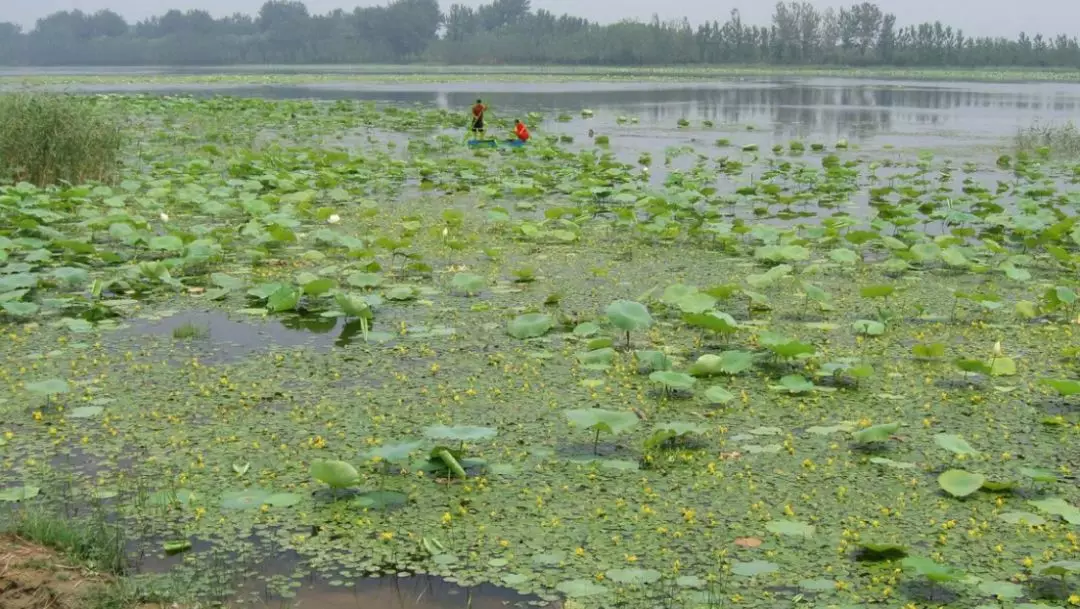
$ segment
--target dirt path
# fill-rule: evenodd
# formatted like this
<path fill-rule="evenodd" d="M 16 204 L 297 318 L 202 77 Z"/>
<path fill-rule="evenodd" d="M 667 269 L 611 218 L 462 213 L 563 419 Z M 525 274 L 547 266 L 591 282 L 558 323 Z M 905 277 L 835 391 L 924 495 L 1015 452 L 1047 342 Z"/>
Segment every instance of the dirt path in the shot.
<path fill-rule="evenodd" d="M 0 609 L 83 609 L 88 594 L 104 583 L 100 577 L 90 573 L 71 563 L 55 552 L 13 537 L 0 536 Z"/>

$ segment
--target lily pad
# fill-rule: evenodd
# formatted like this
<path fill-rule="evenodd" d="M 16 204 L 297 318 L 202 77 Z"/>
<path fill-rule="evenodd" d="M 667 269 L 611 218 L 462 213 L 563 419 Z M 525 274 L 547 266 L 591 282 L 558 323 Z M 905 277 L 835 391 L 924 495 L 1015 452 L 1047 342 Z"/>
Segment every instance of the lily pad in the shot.
<path fill-rule="evenodd" d="M 324 460 L 317 460 L 312 463 L 311 468 L 311 474 L 315 479 L 328 485 L 334 488 L 344 488 L 353 485 L 359 478 L 359 472 L 350 464 L 342 461 Z"/>
<path fill-rule="evenodd" d="M 878 443 L 888 441 L 900 428 L 900 423 L 889 423 L 887 424 L 881 424 L 868 427 L 853 434 L 853 438 L 856 442 L 865 444 L 870 443 Z"/>
<path fill-rule="evenodd" d="M 766 523 L 766 529 L 773 533 L 780 535 L 789 536 L 812 537 L 815 531 L 815 527 L 811 525 L 797 521 L 787 520 L 774 520 Z"/>
<path fill-rule="evenodd" d="M 614 569 L 606 572 L 606 578 L 616 583 L 634 585 L 646 585 L 658 582 L 661 576 L 660 572 L 652 569 L 630 568 L 624 569 Z"/>
<path fill-rule="evenodd" d="M 959 435 L 947 434 L 938 434 L 934 436 L 935 444 L 958 455 L 975 455 L 979 454 L 968 442 Z"/>
<path fill-rule="evenodd" d="M 68 414 L 69 418 L 79 419 L 90 418 L 100 415 L 104 410 L 104 408 L 99 406 L 85 406 L 83 407 L 78 407 L 71 410 Z"/>
<path fill-rule="evenodd" d="M 779 565 L 767 561 L 757 560 L 746 562 L 736 562 L 732 567 L 732 573 L 739 576 L 750 577 L 758 575 L 772 573 L 779 570 Z"/>
<path fill-rule="evenodd" d="M 983 486 L 986 481 L 985 476 L 976 473 L 972 473 L 962 470 L 952 469 L 941 474 L 938 478 L 939 486 L 944 490 L 955 497 L 961 498 L 966 497 L 978 491 Z"/>
<path fill-rule="evenodd" d="M 253 509 L 258 508 L 267 503 L 267 499 L 272 495 L 268 492 L 260 489 L 244 489 L 246 490 L 228 492 L 222 495 L 221 502 L 222 507 L 226 509 L 236 510 Z"/>
<path fill-rule="evenodd" d="M 12 487 L 0 490 L 0 502 L 14 502 L 23 501 L 34 498 L 40 494 L 40 488 L 35 486 L 27 485 L 26 486 Z"/>
<path fill-rule="evenodd" d="M 522 339 L 535 338 L 545 335 L 553 326 L 553 321 L 550 315 L 536 313 L 532 313 L 519 316 L 509 322 L 507 329 L 508 333 L 515 338 Z"/>
<path fill-rule="evenodd" d="M 607 594 L 610 590 L 606 587 L 596 583 L 590 579 L 576 579 L 572 580 L 564 581 L 556 585 L 556 590 L 570 598 L 580 598 L 589 597 Z"/>
<path fill-rule="evenodd" d="M 429 438 L 440 440 L 448 440 L 464 442 L 471 441 L 472 442 L 494 438 L 497 434 L 497 429 L 489 427 L 471 426 L 453 426 L 437 425 L 429 427 L 424 430 L 424 435 Z"/>

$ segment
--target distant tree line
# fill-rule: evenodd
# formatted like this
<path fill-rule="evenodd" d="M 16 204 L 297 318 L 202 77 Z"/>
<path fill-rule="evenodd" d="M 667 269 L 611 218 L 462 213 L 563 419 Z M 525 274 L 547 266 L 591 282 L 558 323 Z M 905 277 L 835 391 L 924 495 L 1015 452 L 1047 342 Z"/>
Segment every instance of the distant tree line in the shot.
<path fill-rule="evenodd" d="M 237 14 L 216 20 L 207 11 L 172 11 L 131 25 L 115 12 L 60 11 L 41 19 L 28 33 L 13 23 L 0 23 L 0 64 L 38 66 L 61 65 L 164 65 L 425 62 L 459 64 L 661 65 L 728 64 L 948 67 L 1080 67 L 1080 46 L 1075 36 L 968 37 L 962 30 L 938 22 L 899 26 L 895 16 L 868 2 L 848 8 L 819 10 L 807 2 L 778 2 L 769 25 L 746 24 L 736 9 L 726 18 L 693 26 L 687 21 L 623 21 L 603 26 L 578 17 L 531 9 L 530 0 L 495 0 L 476 9 L 458 4 L 441 13 L 437 0 L 392 0 L 388 5 L 312 15 L 301 1 L 269 0 L 256 15 Z"/>

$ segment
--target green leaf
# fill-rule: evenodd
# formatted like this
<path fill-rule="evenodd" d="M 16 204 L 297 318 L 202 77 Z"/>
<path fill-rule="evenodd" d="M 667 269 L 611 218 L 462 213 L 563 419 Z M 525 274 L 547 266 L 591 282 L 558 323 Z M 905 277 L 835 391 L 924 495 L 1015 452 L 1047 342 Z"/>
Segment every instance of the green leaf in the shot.
<path fill-rule="evenodd" d="M 253 509 L 261 507 L 272 494 L 264 490 L 252 488 L 239 491 L 228 492 L 222 495 L 221 504 L 224 509 L 237 510 Z"/>
<path fill-rule="evenodd" d="M 684 313 L 691 314 L 700 314 L 710 310 L 715 306 L 717 300 L 710 295 L 698 292 L 695 292 L 680 299 L 675 305 Z"/>
<path fill-rule="evenodd" d="M 797 521 L 787 520 L 774 520 L 766 523 L 766 529 L 774 534 L 788 536 L 812 537 L 815 531 L 815 527 L 811 525 Z"/>
<path fill-rule="evenodd" d="M 800 375 L 786 375 L 780 379 L 779 388 L 793 394 L 806 393 L 814 390 L 814 384 Z"/>
<path fill-rule="evenodd" d="M 861 319 L 853 322 L 853 328 L 857 333 L 872 336 L 884 335 L 886 328 L 885 324 L 879 321 Z"/>
<path fill-rule="evenodd" d="M 1012 358 L 1004 357 L 997 357 L 992 359 L 988 366 L 991 376 L 1012 376 L 1017 374 L 1017 367 L 1015 362 Z"/>
<path fill-rule="evenodd" d="M 920 358 L 927 359 L 942 358 L 946 352 L 946 346 L 942 343 L 931 343 L 929 344 L 917 344 L 912 347 L 912 351 L 915 356 Z"/>
<path fill-rule="evenodd" d="M 705 392 L 706 399 L 712 404 L 726 404 L 734 400 L 737 397 L 722 386 L 710 386 Z"/>
<path fill-rule="evenodd" d="M 999 514 L 998 518 L 1003 521 L 1010 524 L 1024 524 L 1030 526 L 1041 526 L 1046 524 L 1046 519 L 1036 514 L 1022 511 L 1010 511 Z"/>
<path fill-rule="evenodd" d="M 294 506 L 301 502 L 303 497 L 299 494 L 293 493 L 274 493 L 265 498 L 263 503 L 270 506 L 284 508 Z"/>
<path fill-rule="evenodd" d="M 1080 509 L 1060 498 L 1048 498 L 1039 500 L 1029 500 L 1027 503 L 1043 512 L 1060 517 L 1072 524 L 1080 524 Z"/>
<path fill-rule="evenodd" d="M 370 289 L 378 287 L 383 284 L 383 277 L 378 273 L 356 272 L 348 276 L 346 280 L 348 284 L 354 287 L 364 289 Z"/>
<path fill-rule="evenodd" d="M 507 329 L 508 333 L 515 338 L 522 339 L 534 338 L 542 336 L 548 332 L 553 326 L 553 321 L 550 315 L 538 313 L 532 313 L 519 316 L 509 322 Z"/>
<path fill-rule="evenodd" d="M 983 593 L 1000 599 L 1011 600 L 1024 596 L 1024 589 L 1021 585 L 1009 582 L 1001 581 L 984 581 L 979 584 L 979 590 Z"/>
<path fill-rule="evenodd" d="M 906 556 L 909 548 L 905 545 L 896 543 L 885 543 L 859 542 L 859 546 L 862 550 L 863 555 L 861 558 L 872 560 L 881 560 Z"/>
<path fill-rule="evenodd" d="M 11 487 L 7 488 L 0 491 L 0 502 L 15 502 L 28 500 L 38 496 L 40 492 L 40 488 L 35 486 L 25 485 L 27 486 Z"/>
<path fill-rule="evenodd" d="M 650 374 L 649 378 L 654 382 L 658 383 L 671 390 L 688 390 L 692 389 L 697 380 L 687 374 L 670 371 L 657 371 Z"/>
<path fill-rule="evenodd" d="M 639 418 L 631 411 L 616 411 L 594 408 L 585 409 L 568 410 L 563 413 L 571 425 L 587 429 L 591 429 L 613 434 L 618 434 L 630 430 L 638 424 Z"/>
<path fill-rule="evenodd" d="M 399 286 L 393 288 L 386 292 L 385 296 L 388 300 L 397 301 L 406 301 L 414 299 L 418 293 L 413 286 Z"/>
<path fill-rule="evenodd" d="M 585 338 L 593 336 L 600 332 L 600 326 L 592 322 L 585 322 L 576 326 L 573 331 L 573 335 L 578 337 Z"/>
<path fill-rule="evenodd" d="M 267 305 L 270 310 L 274 312 L 290 311 L 295 309 L 299 301 L 300 295 L 300 291 L 292 286 L 282 286 L 269 297 Z"/>
<path fill-rule="evenodd" d="M 75 288 L 83 286 L 90 282 L 90 278 L 89 274 L 85 269 L 70 267 L 60 267 L 53 270 L 50 274 L 55 280 L 69 288 Z"/>
<path fill-rule="evenodd" d="M 179 252 L 183 250 L 183 241 L 178 237 L 171 235 L 157 236 L 151 238 L 148 243 L 149 248 L 153 250 L 172 252 Z"/>
<path fill-rule="evenodd" d="M 91 418 L 97 416 L 103 412 L 104 408 L 100 406 L 85 406 L 72 409 L 68 414 L 68 418 L 78 419 Z"/>
<path fill-rule="evenodd" d="M 880 457 L 873 457 L 869 459 L 870 463 L 881 465 L 897 469 L 913 469 L 917 466 L 912 463 L 896 461 L 891 459 Z"/>
<path fill-rule="evenodd" d="M 494 438 L 497 434 L 497 429 L 489 427 L 471 426 L 457 426 L 451 427 L 443 425 L 437 425 L 426 428 L 424 432 L 426 437 L 434 439 L 459 441 L 463 442 L 468 441 L 476 441 Z"/>
<path fill-rule="evenodd" d="M 765 561 L 757 560 L 746 562 L 737 562 L 732 565 L 732 573 L 739 576 L 750 577 L 762 574 L 772 573 L 778 571 L 779 567 L 777 564 Z"/>
<path fill-rule="evenodd" d="M 322 460 L 317 460 L 312 463 L 310 473 L 315 479 L 328 485 L 334 488 L 345 488 L 351 486 L 357 482 L 359 478 L 359 474 L 355 468 L 348 463 L 342 461 Z"/>
<path fill-rule="evenodd" d="M 653 320 L 648 310 L 643 304 L 625 300 L 617 300 L 608 306 L 606 312 L 609 321 L 619 329 L 629 332 L 645 329 L 652 325 Z"/>
<path fill-rule="evenodd" d="M 212 273 L 210 277 L 212 283 L 217 286 L 230 291 L 239 290 L 243 289 L 246 285 L 246 282 L 242 280 L 223 273 Z"/>
<path fill-rule="evenodd" d="M 939 486 L 944 490 L 955 497 L 962 498 L 973 494 L 979 490 L 986 482 L 986 478 L 982 474 L 972 473 L 962 470 L 953 469 L 942 473 L 938 478 Z"/>
<path fill-rule="evenodd" d="M 1020 469 L 1020 473 L 1028 477 L 1037 482 L 1049 483 L 1058 481 L 1058 474 L 1052 470 L 1044 468 L 1025 467 Z"/>
<path fill-rule="evenodd" d="M 33 394 L 47 396 L 69 393 L 69 386 L 67 382 L 61 379 L 55 378 L 26 384 L 26 389 Z"/>
<path fill-rule="evenodd" d="M 930 559 L 921 557 L 909 556 L 903 560 L 901 564 L 905 568 L 914 570 L 919 574 L 934 582 L 941 583 L 955 581 L 964 575 L 959 571 L 949 566 L 939 564 Z"/>
<path fill-rule="evenodd" d="M 1040 573 L 1044 575 L 1055 576 L 1059 577 L 1075 573 L 1080 573 L 1080 561 L 1070 561 L 1065 560 L 1048 563 L 1040 569 Z"/>
<path fill-rule="evenodd" d="M 606 347 L 582 353 L 577 354 L 577 358 L 583 367 L 592 370 L 600 370 L 610 368 L 617 355 L 616 351 L 610 347 Z"/>
<path fill-rule="evenodd" d="M 1076 380 L 1062 379 L 1042 379 L 1042 382 L 1056 390 L 1061 395 L 1067 397 L 1080 394 L 1080 381 Z"/>
<path fill-rule="evenodd" d="M 635 585 L 639 585 L 643 586 L 655 583 L 660 580 L 661 576 L 660 572 L 652 569 L 629 568 L 623 569 L 615 569 L 607 571 L 605 575 L 607 579 L 618 584 Z"/>
<path fill-rule="evenodd" d="M 303 292 L 309 296 L 318 297 L 328 292 L 337 286 L 337 282 L 332 279 L 326 278 L 320 278 L 308 282 L 303 285 Z"/>
<path fill-rule="evenodd" d="M 566 580 L 556 585 L 556 590 L 570 598 L 582 598 L 607 594 L 609 591 L 607 587 L 597 584 L 593 579 L 582 579 Z"/>
<path fill-rule="evenodd" d="M 419 441 L 407 442 L 391 444 L 386 444 L 370 450 L 363 453 L 363 457 L 367 459 L 378 459 L 392 463 L 406 462 L 413 452 L 417 451 L 424 443 Z"/>
<path fill-rule="evenodd" d="M 635 356 L 639 363 L 648 371 L 663 371 L 670 370 L 672 363 L 670 359 L 667 355 L 660 351 L 655 351 L 643 350 L 635 352 Z"/>
<path fill-rule="evenodd" d="M 701 356 L 689 369 L 690 374 L 696 376 L 712 376 L 722 374 L 734 375 L 749 369 L 753 366 L 754 357 L 751 353 L 739 351 L 724 351 L 720 355 L 706 354 Z"/>
<path fill-rule="evenodd" d="M 0 307 L 6 313 L 17 318 L 25 318 L 35 315 L 40 309 L 39 305 L 31 302 L 12 301 L 0 303 Z"/>
<path fill-rule="evenodd" d="M 880 424 L 869 427 L 854 433 L 853 436 L 854 441 L 860 443 L 873 443 L 884 442 L 890 439 L 890 437 L 898 431 L 900 427 L 900 423 L 896 423 Z"/>
<path fill-rule="evenodd" d="M 895 286 L 884 284 L 882 285 L 874 285 L 862 287 L 860 290 L 860 296 L 864 298 L 884 298 L 892 295 L 895 291 Z"/>
<path fill-rule="evenodd" d="M 354 318 L 370 320 L 374 317 L 369 302 L 362 297 L 350 294 L 339 293 L 335 297 L 335 304 L 346 316 Z"/>
<path fill-rule="evenodd" d="M 715 311 L 708 311 L 701 313 L 687 314 L 683 316 L 683 320 L 689 325 L 706 329 L 713 332 L 727 334 L 733 333 L 739 329 L 739 325 L 733 317 L 726 313 Z"/>
<path fill-rule="evenodd" d="M 935 443 L 940 447 L 953 453 L 959 455 L 977 455 L 980 453 L 972 447 L 965 439 L 958 435 L 950 434 L 935 434 L 934 439 Z"/>
<path fill-rule="evenodd" d="M 482 277 L 478 275 L 465 273 L 457 273 L 451 281 L 451 286 L 453 290 L 471 296 L 479 293 L 487 286 L 487 281 Z"/>

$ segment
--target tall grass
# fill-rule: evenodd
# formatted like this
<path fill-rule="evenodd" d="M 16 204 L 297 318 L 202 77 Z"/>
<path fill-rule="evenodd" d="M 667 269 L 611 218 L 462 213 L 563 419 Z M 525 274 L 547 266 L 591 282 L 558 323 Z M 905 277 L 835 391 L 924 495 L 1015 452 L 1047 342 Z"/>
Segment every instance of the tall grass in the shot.
<path fill-rule="evenodd" d="M 1043 156 L 1053 155 L 1057 157 L 1080 157 L 1080 131 L 1073 122 L 1069 122 L 1063 125 L 1045 124 L 1039 124 L 1018 130 L 1015 140 L 1015 145 L 1018 152 L 1034 153 Z"/>
<path fill-rule="evenodd" d="M 24 540 L 54 549 L 95 571 L 122 574 L 126 570 L 125 537 L 121 527 L 106 522 L 101 517 L 77 521 L 68 519 L 60 515 L 38 510 L 27 510 L 16 515 L 0 532 L 13 535 Z"/>
<path fill-rule="evenodd" d="M 75 184 L 97 181 L 110 181 L 118 171 L 123 137 L 119 121 L 89 98 L 71 95 L 25 92 L 0 95 L 0 178 L 30 182 L 40 186 L 65 182 Z"/>

